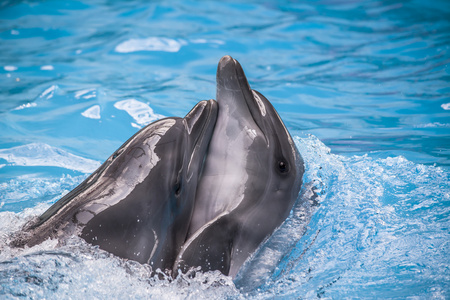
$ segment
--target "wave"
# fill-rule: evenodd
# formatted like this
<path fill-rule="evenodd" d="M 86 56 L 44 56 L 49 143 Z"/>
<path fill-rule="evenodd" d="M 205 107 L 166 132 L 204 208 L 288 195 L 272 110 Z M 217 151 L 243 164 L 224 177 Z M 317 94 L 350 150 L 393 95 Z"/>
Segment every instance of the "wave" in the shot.
<path fill-rule="evenodd" d="M 8 149 L 0 149 L 0 158 L 6 160 L 8 164 L 19 166 L 44 166 L 59 167 L 78 171 L 84 173 L 91 173 L 100 166 L 100 163 L 97 161 L 77 156 L 66 151 L 43 143 L 31 143 L 26 145 L 13 147 Z"/>

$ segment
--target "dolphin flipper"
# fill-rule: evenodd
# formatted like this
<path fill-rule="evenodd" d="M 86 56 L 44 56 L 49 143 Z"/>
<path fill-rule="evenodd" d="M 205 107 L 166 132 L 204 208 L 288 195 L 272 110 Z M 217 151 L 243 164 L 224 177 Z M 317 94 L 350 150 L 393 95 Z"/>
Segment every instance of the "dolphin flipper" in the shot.
<path fill-rule="evenodd" d="M 213 270 L 218 270 L 227 276 L 230 269 L 233 247 L 233 241 L 238 230 L 238 224 L 227 214 L 222 214 L 212 220 L 203 226 L 186 242 L 178 256 L 174 266 L 174 275 L 180 268 L 182 272 L 186 272 L 193 267 L 201 267 L 201 271 L 205 272 Z"/>

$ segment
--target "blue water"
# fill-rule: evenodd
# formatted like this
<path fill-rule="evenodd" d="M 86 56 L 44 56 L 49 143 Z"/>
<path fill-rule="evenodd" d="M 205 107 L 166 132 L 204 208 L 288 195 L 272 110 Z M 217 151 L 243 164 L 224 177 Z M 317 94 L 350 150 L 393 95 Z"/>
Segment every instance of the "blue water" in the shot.
<path fill-rule="evenodd" d="M 448 1 L 348 1 L 330 0 L 299 3 L 292 1 L 170 1 L 1 1 L 0 6 L 0 298 L 60 299 L 65 298 L 156 298 L 160 299 L 237 298 L 387 298 L 450 299 L 450 5 Z M 254 255 L 235 281 L 214 272 L 191 278 L 181 276 L 174 280 L 150 278 L 148 266 L 121 260 L 97 249 L 74 237 L 61 246 L 53 239 L 26 250 L 10 248 L 6 242 L 31 217 L 38 215 L 79 183 L 138 129 L 163 116 L 184 116 L 199 100 L 215 98 L 215 71 L 219 59 L 227 53 L 240 61 L 252 87 L 270 99 L 293 136 L 306 164 L 305 186 L 313 187 L 319 195 L 317 207 L 298 202 L 288 219 Z"/>

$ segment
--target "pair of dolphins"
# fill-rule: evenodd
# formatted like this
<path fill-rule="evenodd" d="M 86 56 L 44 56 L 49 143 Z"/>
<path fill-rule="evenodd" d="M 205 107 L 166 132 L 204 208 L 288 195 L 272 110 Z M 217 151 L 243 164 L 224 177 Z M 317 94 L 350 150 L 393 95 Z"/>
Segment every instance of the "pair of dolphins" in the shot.
<path fill-rule="evenodd" d="M 201 101 L 183 118 L 166 118 L 150 124 L 135 134 L 107 159 L 103 165 L 72 191 L 58 201 L 39 217 L 29 222 L 14 238 L 12 244 L 16 246 L 33 246 L 49 238 L 63 238 L 74 234 L 79 236 L 89 243 L 120 257 L 150 264 L 154 270 L 159 269 L 175 276 L 179 270 L 185 272 L 192 267 L 201 267 L 202 271 L 217 270 L 234 278 L 245 261 L 258 247 L 285 220 L 298 196 L 304 171 L 303 161 L 289 133 L 274 108 L 263 95 L 251 89 L 239 62 L 229 56 L 224 56 L 219 63 L 217 73 L 217 100 Z"/>

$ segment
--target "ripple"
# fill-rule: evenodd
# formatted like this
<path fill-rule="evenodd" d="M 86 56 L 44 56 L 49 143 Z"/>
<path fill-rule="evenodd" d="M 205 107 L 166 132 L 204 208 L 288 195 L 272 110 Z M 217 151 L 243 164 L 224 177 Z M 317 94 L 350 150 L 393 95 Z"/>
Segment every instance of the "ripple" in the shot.
<path fill-rule="evenodd" d="M 150 38 L 138 39 L 131 39 L 124 42 L 116 46 L 115 51 L 119 53 L 129 53 L 141 51 L 155 51 L 174 52 L 178 52 L 182 46 L 187 43 L 184 41 L 160 37 L 148 37 Z"/>

